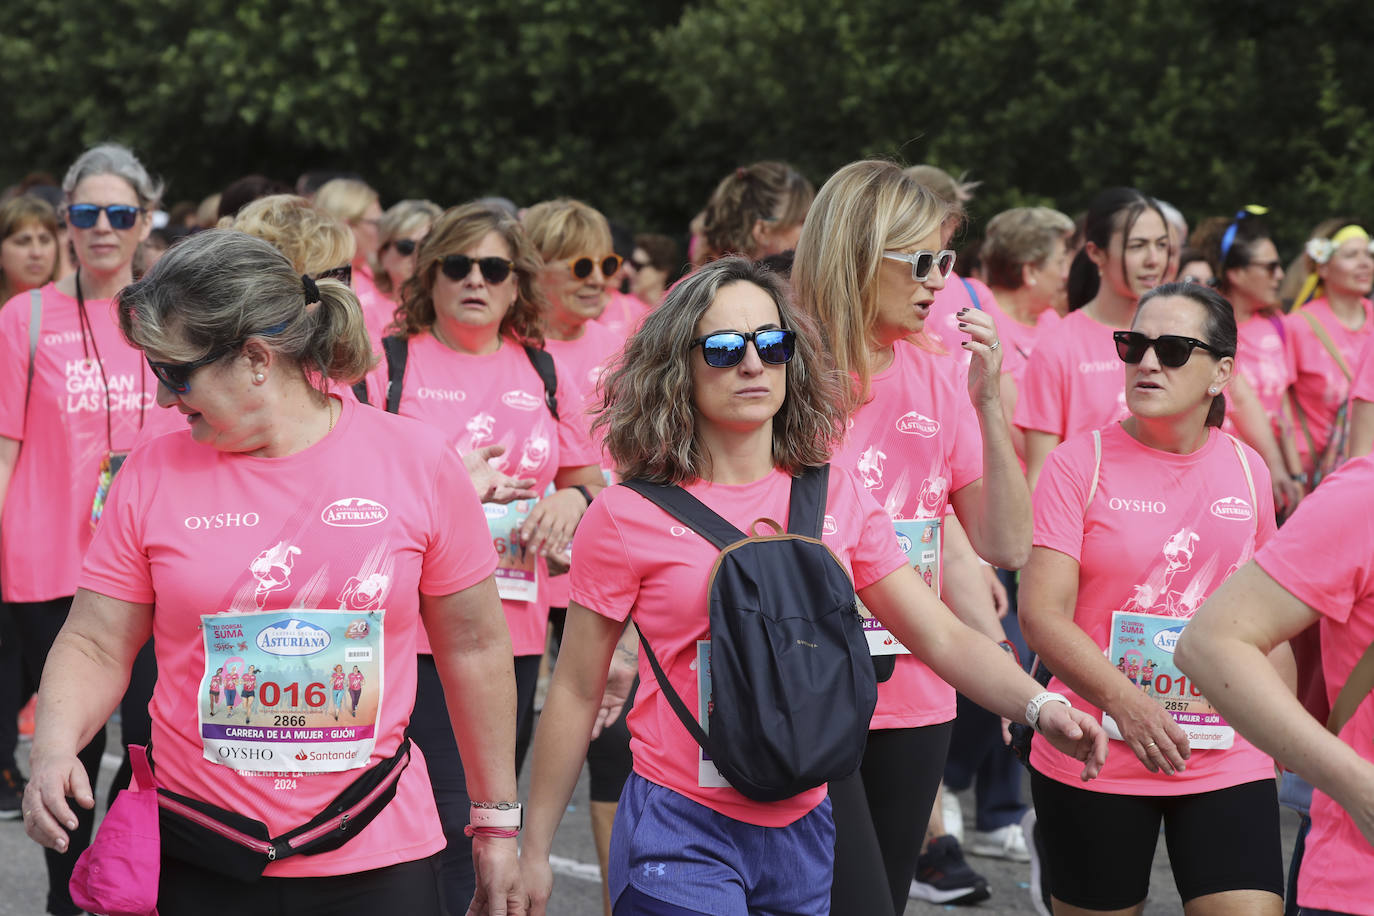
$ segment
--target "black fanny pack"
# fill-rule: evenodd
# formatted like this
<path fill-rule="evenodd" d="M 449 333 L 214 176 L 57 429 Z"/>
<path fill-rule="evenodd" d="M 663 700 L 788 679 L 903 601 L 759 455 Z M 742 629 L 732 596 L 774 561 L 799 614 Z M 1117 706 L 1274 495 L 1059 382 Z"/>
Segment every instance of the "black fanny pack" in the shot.
<path fill-rule="evenodd" d="M 314 855 L 339 849 L 363 830 L 386 806 L 395 795 L 401 775 L 410 762 L 410 738 L 405 738 L 394 756 L 363 772 L 313 819 L 274 838 L 264 823 L 236 812 L 159 788 L 158 795 L 163 855 L 243 881 L 256 881 L 269 863 L 300 854 Z"/>

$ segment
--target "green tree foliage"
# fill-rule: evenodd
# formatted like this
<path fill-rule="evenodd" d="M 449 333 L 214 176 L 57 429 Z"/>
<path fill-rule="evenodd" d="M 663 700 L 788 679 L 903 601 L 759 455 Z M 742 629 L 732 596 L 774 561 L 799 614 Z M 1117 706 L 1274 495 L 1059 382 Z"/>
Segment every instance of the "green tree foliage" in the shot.
<path fill-rule="evenodd" d="M 495 192 L 528 202 L 559 194 L 578 196 L 641 226 L 680 231 L 723 173 L 760 157 L 792 160 L 818 183 L 843 162 L 870 155 L 937 164 L 982 180 L 974 224 L 1009 204 L 1048 203 L 1073 212 L 1105 186 L 1129 183 L 1173 201 L 1194 219 L 1262 202 L 1291 251 L 1314 222 L 1334 213 L 1374 219 L 1374 98 L 1366 74 L 1374 17 L 1357 15 L 1346 0 L 1092 3 L 1081 0 L 924 0 L 919 4 L 848 0 L 155 0 L 33 0 L 0 31 L 0 98 L 5 99 L 0 184 L 37 167 L 59 172 L 83 147 L 108 137 L 130 143 L 170 182 L 173 198 L 200 196 L 252 171 L 290 179 L 305 168 L 348 168 L 365 175 L 388 199 L 423 195 L 446 203 Z"/>

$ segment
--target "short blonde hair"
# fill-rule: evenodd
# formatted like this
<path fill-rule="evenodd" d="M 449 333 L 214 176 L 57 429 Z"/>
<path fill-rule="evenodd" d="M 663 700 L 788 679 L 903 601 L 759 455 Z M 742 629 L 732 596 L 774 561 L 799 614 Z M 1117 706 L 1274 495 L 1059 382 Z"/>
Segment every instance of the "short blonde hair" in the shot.
<path fill-rule="evenodd" d="M 774 465 L 797 476 L 805 467 L 825 463 L 843 430 L 842 378 L 827 361 L 813 322 L 790 305 L 779 276 L 741 256 L 719 259 L 695 271 L 673 288 L 661 306 L 650 313 L 602 378 L 602 401 L 593 424 L 593 433 L 604 433 L 606 447 L 622 476 L 676 484 L 707 477 L 710 473 L 709 460 L 698 437 L 691 360 L 701 358 L 689 344 L 697 335 L 697 324 L 725 286 L 749 282 L 768 294 L 778 309 L 781 326 L 796 331 L 795 355 L 786 365 L 786 397 L 773 420 L 772 453 Z"/>
<path fill-rule="evenodd" d="M 754 227 L 757 220 L 773 221 L 780 227 L 796 226 L 804 221 L 815 195 L 814 187 L 801 173 L 787 163 L 778 161 L 763 161 L 738 168 L 721 180 L 713 192 L 702 214 L 701 232 L 705 249 L 702 255 L 707 260 L 732 254 L 753 256 L 755 250 Z"/>
<path fill-rule="evenodd" d="M 332 215 L 311 205 L 305 198 L 292 194 L 280 194 L 257 199 L 244 207 L 223 226 L 266 240 L 286 255 L 297 272 L 313 276 L 351 263 L 356 247 L 354 236 L 346 226 Z"/>
<path fill-rule="evenodd" d="M 949 205 L 890 161 L 866 160 L 845 165 L 826 182 L 813 203 L 797 246 L 791 278 L 797 306 L 815 317 L 837 368 L 855 378 L 845 405 L 851 411 L 867 399 L 871 374 L 868 357 L 870 333 L 878 313 L 878 275 L 885 251 L 912 247 L 938 229 L 950 211 Z"/>
<path fill-rule="evenodd" d="M 417 250 L 416 272 L 405 286 L 403 303 L 396 311 L 397 325 L 404 336 L 411 337 L 429 330 L 437 318 L 431 293 L 442 261 L 447 256 L 477 245 L 488 233 L 495 232 L 504 240 L 510 251 L 517 280 L 517 297 L 500 324 L 501 335 L 541 348 L 543 344 L 542 316 L 546 309 L 546 300 L 537 281 L 543 262 L 520 223 L 504 211 L 479 202 L 471 202 L 443 212 Z"/>
<path fill-rule="evenodd" d="M 583 202 L 566 197 L 534 204 L 525 214 L 523 224 L 530 239 L 546 263 L 581 255 L 597 257 L 612 252 L 612 239 L 608 221 L 600 212 Z"/>
<path fill-rule="evenodd" d="M 980 252 L 990 286 L 1013 290 L 1023 286 L 1022 269 L 1025 265 L 1041 265 L 1052 255 L 1056 244 L 1062 245 L 1074 231 L 1074 224 L 1071 218 L 1059 211 L 1045 207 L 1024 207 L 1010 209 L 996 215 L 988 223 Z"/>
<path fill-rule="evenodd" d="M 384 212 L 378 223 L 378 257 L 390 245 L 398 239 L 411 233 L 421 226 L 432 225 L 442 212 L 439 206 L 427 200 L 412 200 L 399 201 Z M 374 274 L 374 283 L 383 294 L 391 295 L 397 291 L 392 289 L 391 279 L 387 271 L 377 270 Z"/>
<path fill-rule="evenodd" d="M 346 223 L 355 222 L 361 218 L 371 205 L 379 200 L 377 192 L 365 183 L 355 179 L 338 178 L 327 182 L 319 188 L 313 200 L 314 205 Z"/>

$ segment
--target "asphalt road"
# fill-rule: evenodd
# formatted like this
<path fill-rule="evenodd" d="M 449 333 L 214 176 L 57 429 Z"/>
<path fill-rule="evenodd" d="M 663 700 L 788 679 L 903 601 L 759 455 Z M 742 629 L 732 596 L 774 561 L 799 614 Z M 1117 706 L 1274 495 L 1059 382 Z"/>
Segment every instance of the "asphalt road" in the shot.
<path fill-rule="evenodd" d="M 554 846 L 556 878 L 554 895 L 549 908 L 549 916 L 599 916 L 603 913 L 599 877 L 589 823 L 587 801 L 587 782 L 584 772 L 559 832 Z M 44 912 L 46 879 L 41 850 L 28 840 L 19 821 L 0 821 L 0 916 L 38 916 Z M 992 899 L 971 907 L 934 906 L 913 901 L 907 907 L 905 916 L 920 916 L 944 912 L 965 912 L 982 916 L 1007 916 L 1033 913 L 1027 886 L 1029 865 L 970 856 L 969 863 L 989 880 Z M 1182 912 L 1173 884 L 1165 843 L 1158 843 L 1146 916 L 1163 916 Z M 1296 835 L 1297 817 L 1285 808 L 1282 822 L 1286 863 Z M 97 797 L 104 798 L 118 761 L 113 754 L 107 754 Z M 967 823 L 973 824 L 971 793 L 959 794 Z M 110 748 L 118 747 L 117 727 L 111 725 Z M 27 745 L 20 745 L 21 763 L 26 761 Z M 838 913 L 834 916 L 863 916 Z"/>

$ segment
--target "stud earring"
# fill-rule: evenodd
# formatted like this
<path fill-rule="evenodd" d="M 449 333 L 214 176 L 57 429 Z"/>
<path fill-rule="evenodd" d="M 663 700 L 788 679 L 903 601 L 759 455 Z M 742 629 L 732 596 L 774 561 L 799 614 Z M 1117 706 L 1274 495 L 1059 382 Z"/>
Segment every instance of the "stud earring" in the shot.
<path fill-rule="evenodd" d="M 261 373 L 257 373 L 255 376 L 255 381 L 258 383 L 262 383 L 265 379 L 265 375 Z"/>
<path fill-rule="evenodd" d="M 1218 391 L 1217 387 L 1209 387 L 1208 393 L 1213 396 L 1217 395 Z"/>

